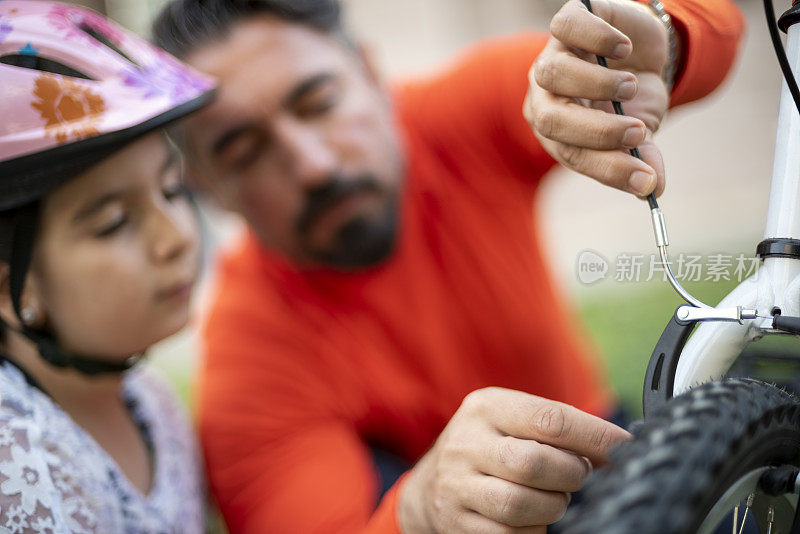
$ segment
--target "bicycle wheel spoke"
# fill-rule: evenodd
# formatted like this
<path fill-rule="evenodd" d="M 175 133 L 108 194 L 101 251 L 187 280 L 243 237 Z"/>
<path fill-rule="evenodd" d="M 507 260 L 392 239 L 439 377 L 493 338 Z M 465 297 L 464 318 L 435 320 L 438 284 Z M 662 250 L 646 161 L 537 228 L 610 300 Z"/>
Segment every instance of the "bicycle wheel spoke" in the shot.
<path fill-rule="evenodd" d="M 741 527 L 738 533 L 738 534 L 742 534 L 744 530 L 745 523 L 748 516 L 748 513 L 750 509 L 748 506 L 745 510 L 742 521 Z"/>
<path fill-rule="evenodd" d="M 734 514 L 733 525 L 732 534 L 737 534 L 738 529 L 739 509 L 739 505 L 736 505 L 734 509 Z"/>
<path fill-rule="evenodd" d="M 772 534 L 772 530 L 774 523 L 774 515 L 775 517 L 774 509 L 771 505 L 768 509 L 768 530 L 767 534 Z"/>
<path fill-rule="evenodd" d="M 753 504 L 755 494 L 751 493 L 748 497 L 746 504 L 746 508 L 742 519 L 742 523 L 738 534 L 742 534 L 743 533 L 749 511 Z"/>

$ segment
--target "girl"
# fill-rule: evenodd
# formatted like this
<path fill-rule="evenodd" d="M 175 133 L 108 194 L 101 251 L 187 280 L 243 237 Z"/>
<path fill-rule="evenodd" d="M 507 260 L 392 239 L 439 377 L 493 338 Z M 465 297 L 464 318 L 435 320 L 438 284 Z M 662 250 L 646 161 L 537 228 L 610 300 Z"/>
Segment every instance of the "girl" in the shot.
<path fill-rule="evenodd" d="M 0 351 L 0 532 L 202 532 L 202 485 L 194 439 L 173 395 L 157 377 L 137 363 L 150 345 L 180 330 L 187 323 L 189 295 L 198 270 L 198 233 L 192 209 L 182 189 L 180 162 L 159 129 L 206 104 L 213 95 L 213 82 L 91 11 L 51 2 L 5 0 L 0 3 Z"/>

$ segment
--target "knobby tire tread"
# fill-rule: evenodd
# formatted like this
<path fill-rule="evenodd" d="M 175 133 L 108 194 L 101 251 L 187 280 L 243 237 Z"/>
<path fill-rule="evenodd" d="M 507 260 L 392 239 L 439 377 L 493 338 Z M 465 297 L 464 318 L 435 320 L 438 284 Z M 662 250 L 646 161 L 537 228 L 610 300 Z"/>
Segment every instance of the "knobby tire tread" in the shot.
<path fill-rule="evenodd" d="M 792 395 L 772 385 L 757 380 L 736 378 L 707 383 L 669 401 L 634 431 L 634 439 L 614 449 L 610 455 L 609 465 L 593 474 L 585 486 L 582 502 L 571 507 L 560 526 L 565 534 L 694 534 L 712 507 L 734 482 L 749 471 L 767 465 L 800 464 L 800 401 Z"/>

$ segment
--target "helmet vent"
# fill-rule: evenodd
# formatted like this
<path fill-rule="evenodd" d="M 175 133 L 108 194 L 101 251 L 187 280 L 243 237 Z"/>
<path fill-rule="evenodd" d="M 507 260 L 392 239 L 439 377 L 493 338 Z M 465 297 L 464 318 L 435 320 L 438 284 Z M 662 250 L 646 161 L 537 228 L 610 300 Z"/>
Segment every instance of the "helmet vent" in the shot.
<path fill-rule="evenodd" d="M 111 41 L 110 39 L 103 35 L 95 29 L 85 24 L 81 24 L 77 27 L 82 31 L 113 51 L 137 67 L 140 67 L 140 65 Z"/>
<path fill-rule="evenodd" d="M 94 80 L 94 79 L 74 69 L 54 60 L 34 55 L 26 54 L 13 54 L 0 57 L 0 63 L 22 68 L 51 73 L 64 76 L 89 80 Z"/>

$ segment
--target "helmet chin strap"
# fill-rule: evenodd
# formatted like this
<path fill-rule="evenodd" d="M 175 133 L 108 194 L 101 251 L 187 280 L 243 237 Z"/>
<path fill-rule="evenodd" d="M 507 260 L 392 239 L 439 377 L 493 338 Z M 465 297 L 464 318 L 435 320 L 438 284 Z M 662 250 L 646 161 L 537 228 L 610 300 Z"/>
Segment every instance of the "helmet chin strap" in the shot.
<path fill-rule="evenodd" d="M 112 374 L 121 373 L 131 368 L 142 359 L 144 353 L 135 355 L 120 363 L 103 361 L 73 354 L 61 348 L 51 334 L 28 327 L 22 318 L 21 299 L 25 281 L 31 262 L 38 215 L 38 202 L 20 209 L 15 214 L 10 271 L 10 292 L 13 307 L 21 326 L 19 330 L 14 329 L 35 343 L 40 356 L 51 365 L 62 368 L 71 368 L 87 375 Z"/>

